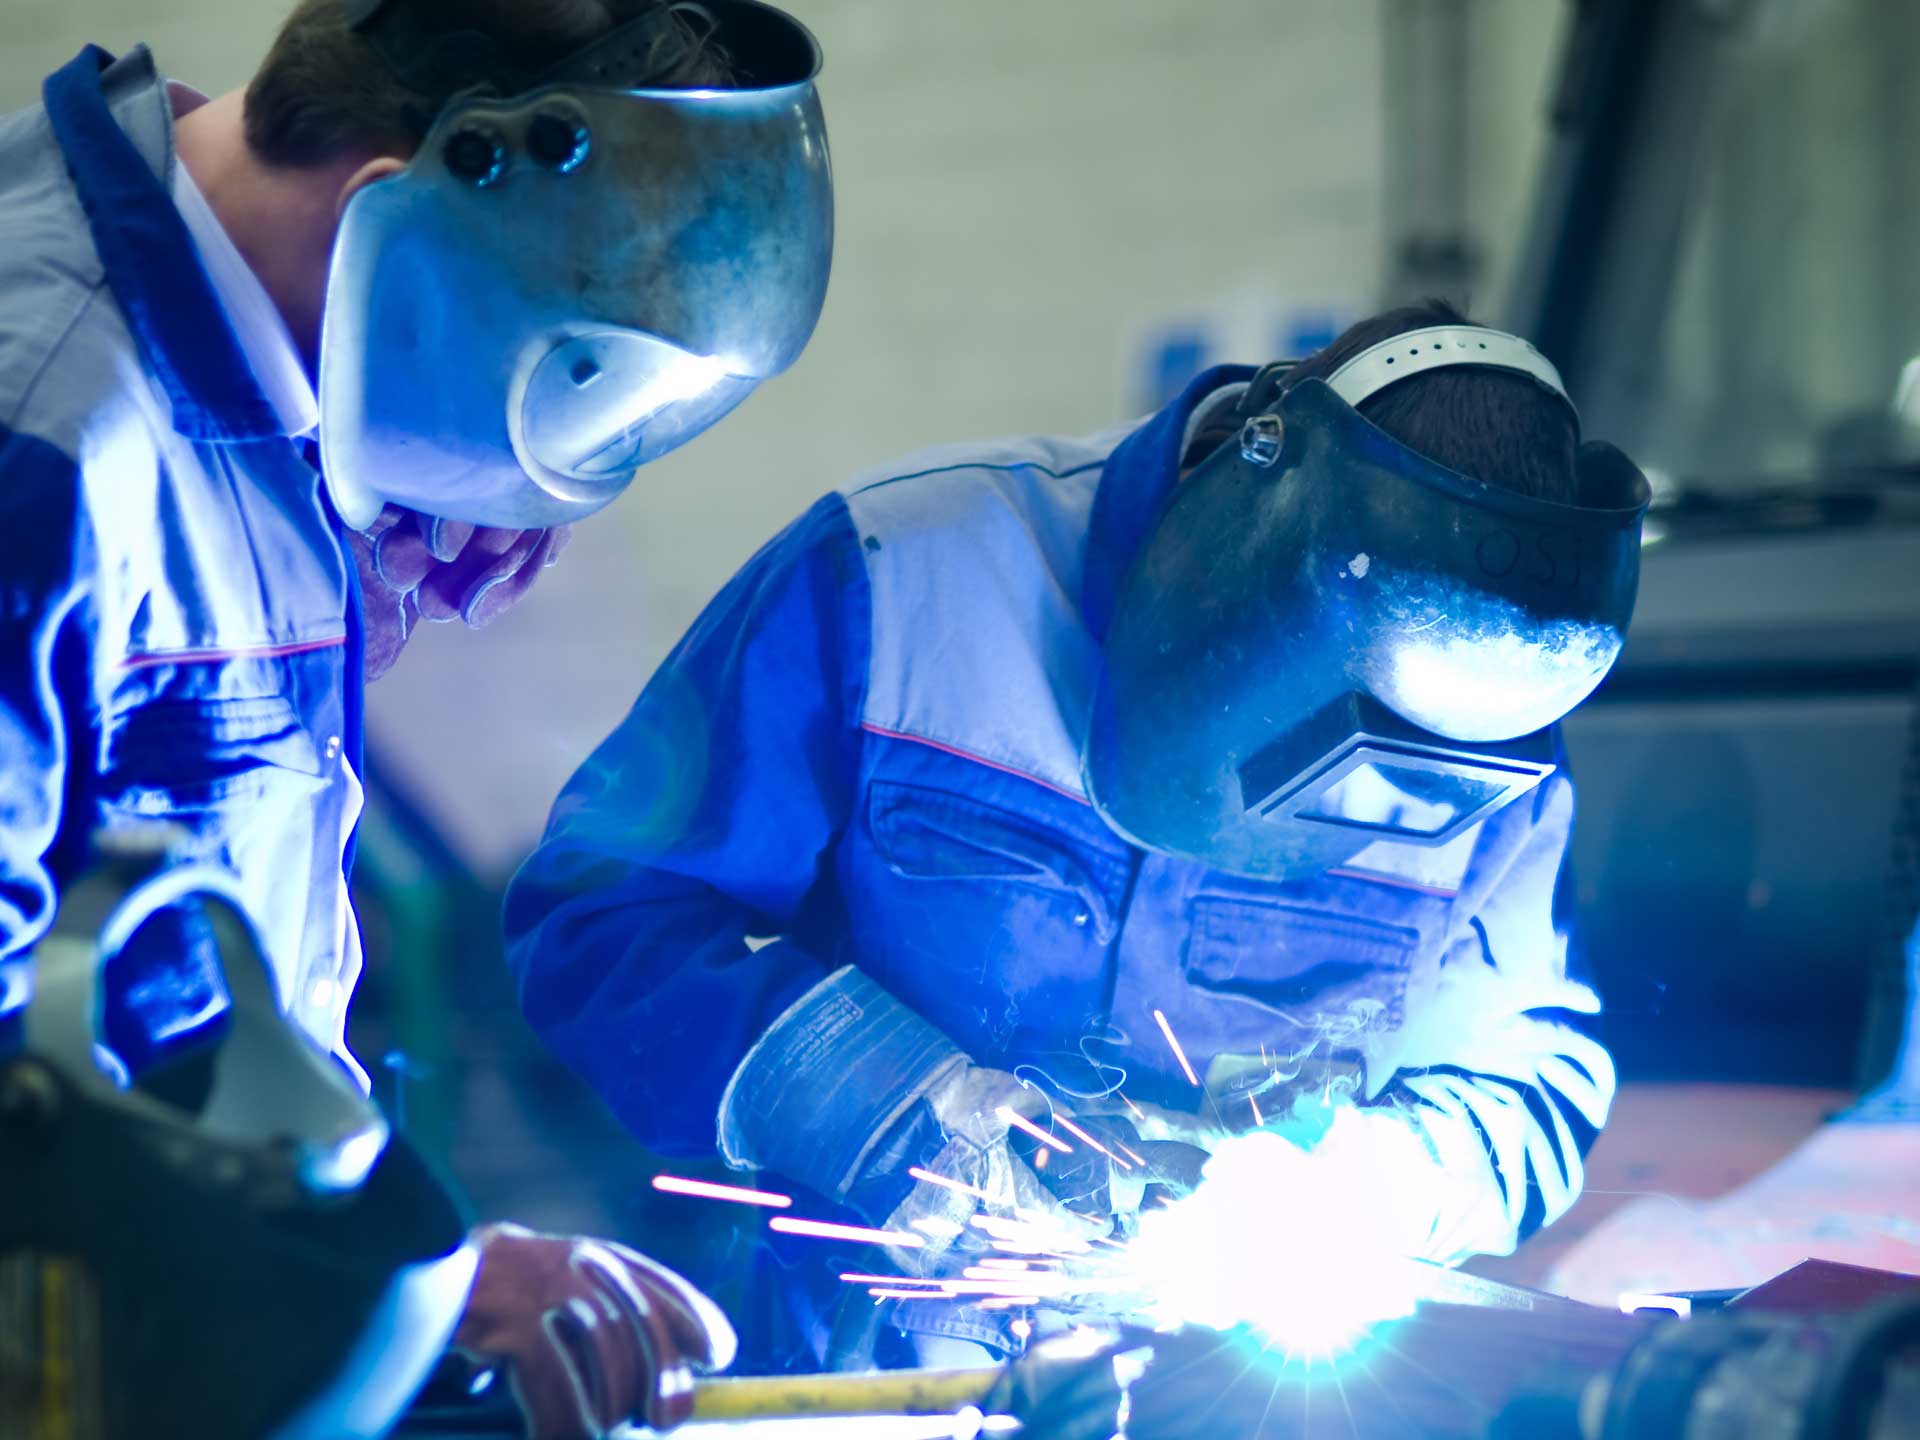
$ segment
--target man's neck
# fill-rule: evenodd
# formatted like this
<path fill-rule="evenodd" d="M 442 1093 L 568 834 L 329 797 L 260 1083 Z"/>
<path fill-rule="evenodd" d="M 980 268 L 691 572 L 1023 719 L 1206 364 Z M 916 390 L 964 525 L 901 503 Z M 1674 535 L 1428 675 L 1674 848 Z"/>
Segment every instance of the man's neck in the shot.
<path fill-rule="evenodd" d="M 176 125 L 176 153 L 230 238 L 262 284 L 291 331 L 310 373 L 317 368 L 317 350 L 329 260 L 337 224 L 336 206 L 343 186 L 359 164 L 353 160 L 303 169 L 267 166 L 256 157 L 245 140 L 244 95 L 236 90 L 181 115 Z"/>

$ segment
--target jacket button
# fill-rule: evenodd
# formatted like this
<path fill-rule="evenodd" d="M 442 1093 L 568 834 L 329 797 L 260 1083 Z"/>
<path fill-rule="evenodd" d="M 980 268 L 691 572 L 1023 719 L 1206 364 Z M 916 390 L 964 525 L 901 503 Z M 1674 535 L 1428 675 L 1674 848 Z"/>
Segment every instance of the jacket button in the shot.
<path fill-rule="evenodd" d="M 329 736 L 325 747 L 326 759 L 330 761 L 337 759 L 341 752 L 342 742 L 339 736 Z"/>
<path fill-rule="evenodd" d="M 1076 926 L 1084 928 L 1090 921 L 1091 917 L 1088 911 L 1082 910 L 1075 914 L 1074 923 Z"/>

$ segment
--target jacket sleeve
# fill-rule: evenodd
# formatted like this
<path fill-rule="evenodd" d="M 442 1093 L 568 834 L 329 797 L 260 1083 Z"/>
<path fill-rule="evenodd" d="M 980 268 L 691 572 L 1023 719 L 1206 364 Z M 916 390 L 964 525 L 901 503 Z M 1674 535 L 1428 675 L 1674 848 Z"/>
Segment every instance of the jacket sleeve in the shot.
<path fill-rule="evenodd" d="M 654 676 L 625 720 L 576 773 L 556 803 L 547 832 L 510 886 L 505 903 L 507 950 L 527 1019 L 553 1050 L 597 1090 L 637 1139 L 664 1153 L 713 1153 L 719 1104 L 733 1072 L 761 1033 L 840 963 L 791 937 L 811 905 L 833 903 L 829 855 L 851 805 L 870 632 L 865 568 L 844 500 L 830 495 L 766 547 L 734 577 Z"/>
<path fill-rule="evenodd" d="M 1463 893 L 1462 919 L 1439 966 L 1420 982 L 1427 993 L 1408 996 L 1409 1029 L 1398 1039 L 1389 1082 L 1367 1116 L 1403 1152 L 1407 1166 L 1430 1172 L 1415 1189 L 1427 1199 L 1419 1214 L 1408 1217 L 1418 1254 L 1447 1263 L 1475 1253 L 1508 1254 L 1525 1235 L 1565 1213 L 1584 1184 L 1583 1157 L 1605 1122 L 1617 1083 L 1612 1059 L 1593 1033 L 1600 1001 L 1570 958 L 1575 898 L 1567 852 L 1573 813 L 1573 789 L 1563 770 L 1486 827 Z"/>
<path fill-rule="evenodd" d="M 0 426 L 0 1049 L 30 994 L 29 953 L 52 924 L 57 895 L 48 859 L 61 830 L 70 744 L 57 669 L 75 654 L 64 640 L 80 632 L 74 623 L 84 607 L 87 540 L 80 518 L 78 475 L 74 462 L 48 441 Z"/>

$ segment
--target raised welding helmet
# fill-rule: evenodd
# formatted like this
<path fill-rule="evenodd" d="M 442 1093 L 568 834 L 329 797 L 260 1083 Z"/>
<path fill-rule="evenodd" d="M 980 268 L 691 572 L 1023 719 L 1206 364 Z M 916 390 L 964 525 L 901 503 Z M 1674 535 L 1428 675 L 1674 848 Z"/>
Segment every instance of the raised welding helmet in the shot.
<path fill-rule="evenodd" d="M 434 25 L 415 0 L 346 0 L 350 21 L 405 86 L 428 100 L 418 152 L 404 172 L 361 189 L 345 208 L 332 258 L 320 354 L 321 457 L 334 503 L 347 524 L 365 528 L 388 502 L 432 515 L 505 528 L 540 528 L 583 519 L 616 498 L 638 469 L 714 424 L 803 351 L 824 304 L 832 246 L 832 190 L 824 120 L 814 84 L 821 54 L 802 25 L 757 0 L 660 3 L 559 64 L 531 71 L 489 37 Z M 723 89 L 637 88 L 680 43 L 681 23 L 710 27 L 738 77 Z"/>
<path fill-rule="evenodd" d="M 461 1315 L 477 1266 L 459 1210 L 425 1165 L 330 1057 L 292 1028 L 277 1002 L 273 980 L 229 878 L 210 867 L 156 868 L 149 858 L 124 856 L 63 896 L 58 930 L 36 949 L 34 993 L 23 1014 L 23 1049 L 0 1067 L 0 1436 L 108 1440 L 190 1435 L 206 1440 L 369 1440 L 388 1431 L 443 1352 Z M 188 1067 L 130 1085 L 99 1052 L 99 972 L 158 916 L 183 903 L 198 906 L 209 922 L 233 1003 L 224 1034 Z"/>
<path fill-rule="evenodd" d="M 1492 367 L 1526 376 L 1570 406 L 1556 370 L 1524 340 L 1477 326 L 1443 326 L 1408 332 L 1364 350 L 1328 377 L 1287 384 L 1285 365 L 1262 370 L 1240 402 L 1244 427 L 1182 482 L 1123 582 L 1108 635 L 1083 760 L 1091 798 L 1108 825 L 1137 844 L 1232 873 L 1277 880 L 1338 867 L 1378 841 L 1441 847 L 1534 787 L 1556 768 L 1554 726 L 1601 683 L 1621 649 L 1637 591 L 1641 520 L 1651 497 L 1644 476 L 1615 448 L 1587 442 L 1577 450 L 1578 498 L 1571 505 L 1525 496 L 1441 466 L 1402 445 L 1356 412 L 1365 399 L 1412 376 L 1451 366 Z"/>

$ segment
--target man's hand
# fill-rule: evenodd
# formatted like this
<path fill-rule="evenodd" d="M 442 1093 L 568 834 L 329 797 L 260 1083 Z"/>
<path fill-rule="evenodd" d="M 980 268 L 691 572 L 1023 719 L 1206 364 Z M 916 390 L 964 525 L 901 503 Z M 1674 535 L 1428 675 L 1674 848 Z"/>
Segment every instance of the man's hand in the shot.
<path fill-rule="evenodd" d="M 1003 1071 L 961 1063 L 925 1097 L 947 1140 L 928 1170 L 951 1185 L 921 1179 L 885 1223 L 887 1229 L 914 1228 L 928 1238 L 923 1247 L 889 1253 L 913 1274 L 954 1265 L 949 1249 L 965 1257 L 989 1242 L 970 1227 L 973 1213 L 1027 1219 L 1071 1237 L 1131 1233 L 1141 1206 L 1156 1195 L 1183 1196 L 1198 1184 L 1206 1152 L 1178 1142 L 1144 1140 L 1128 1121 L 1111 1115 L 1079 1117 Z"/>
<path fill-rule="evenodd" d="M 348 539 L 360 576 L 367 637 L 367 679 L 376 679 L 391 667 L 417 623 L 462 621 L 476 629 L 489 623 L 525 596 L 542 570 L 555 563 L 570 537 L 570 527 L 528 531 L 499 530 L 444 520 L 389 505 L 366 531 L 352 533 Z"/>
<path fill-rule="evenodd" d="M 1065 1117 L 1049 1126 L 1057 1141 L 1071 1148 L 1055 1149 L 1026 1132 L 1015 1131 L 1009 1138 L 1015 1155 L 1035 1171 L 1041 1183 L 1070 1211 L 1103 1221 L 1117 1221 L 1128 1230 L 1142 1206 L 1161 1194 L 1177 1199 L 1196 1189 L 1208 1156 L 1205 1150 L 1179 1141 L 1146 1141 L 1132 1124 L 1120 1116 L 1074 1116 L 1061 1112 Z"/>
<path fill-rule="evenodd" d="M 691 1415 L 694 1375 L 725 1369 L 736 1353 L 735 1333 L 716 1306 L 682 1277 L 624 1246 L 598 1240 L 544 1235 L 513 1225 L 491 1225 L 473 1233 L 481 1258 L 478 1276 L 453 1348 L 480 1366 L 503 1369 L 534 1440 L 599 1440 L 620 1424 L 635 1420 L 657 1430 L 677 1425 Z"/>
<path fill-rule="evenodd" d="M 914 1230 L 926 1238 L 917 1248 L 889 1248 L 889 1256 L 909 1274 L 923 1275 L 957 1269 L 990 1248 L 990 1238 L 970 1224 L 977 1213 L 1004 1219 L 1024 1218 L 1061 1233 L 1085 1236 L 1104 1228 L 1102 1221 L 1069 1212 L 1051 1193 L 1028 1162 L 1017 1155 L 1008 1137 L 1019 1132 L 1009 1116 L 1044 1125 L 1049 1112 L 1045 1097 L 1004 1072 L 963 1062 L 955 1064 L 923 1097 L 945 1141 L 925 1170 L 947 1184 L 921 1179 L 882 1223 L 887 1230 Z"/>

